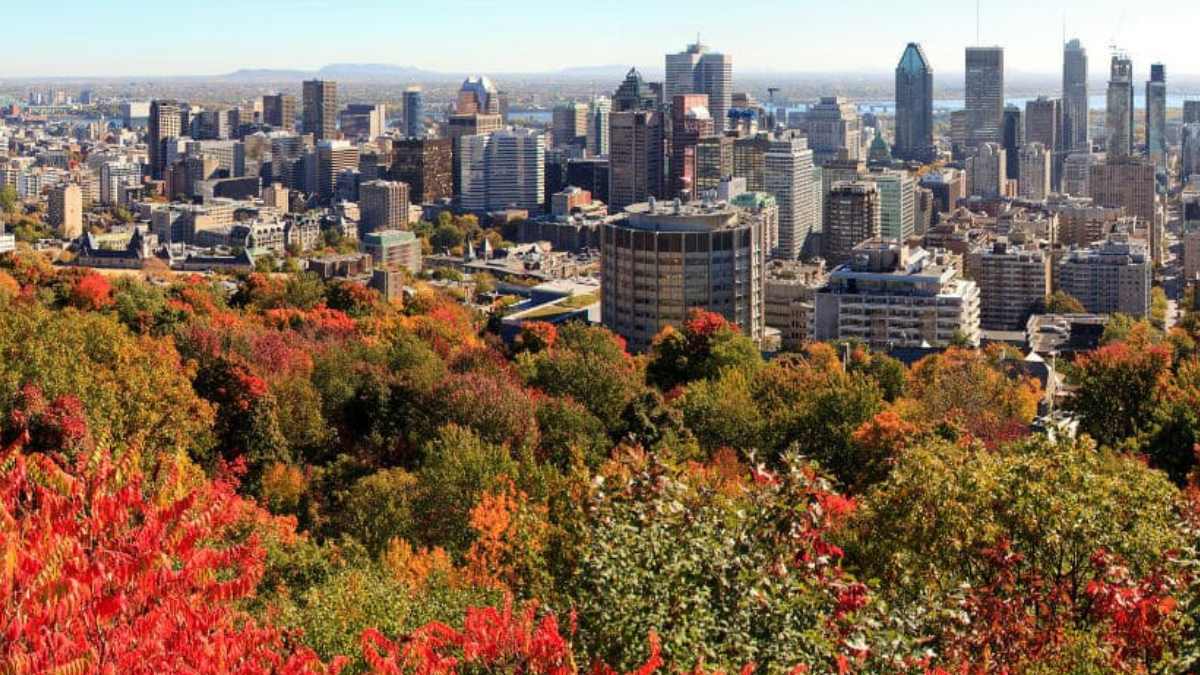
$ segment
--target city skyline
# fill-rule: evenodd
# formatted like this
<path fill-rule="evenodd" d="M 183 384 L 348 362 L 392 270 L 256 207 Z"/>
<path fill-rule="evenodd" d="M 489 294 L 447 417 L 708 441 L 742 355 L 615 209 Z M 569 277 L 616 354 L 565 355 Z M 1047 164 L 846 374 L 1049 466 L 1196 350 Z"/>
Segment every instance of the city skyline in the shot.
<path fill-rule="evenodd" d="M 580 13 L 589 29 L 584 37 L 561 21 L 562 7 L 548 0 L 526 0 L 519 11 L 479 0 L 445 0 L 415 19 L 411 9 L 378 0 L 350 0 L 339 4 L 331 22 L 327 3 L 314 0 L 248 5 L 216 0 L 209 5 L 212 16 L 236 15 L 239 19 L 186 36 L 150 22 L 155 15 L 148 0 L 127 0 L 111 26 L 82 21 L 55 25 L 55 42 L 69 48 L 48 49 L 44 31 L 13 31 L 6 39 L 6 54 L 37 53 L 38 59 L 0 59 L 0 78 L 139 76 L 216 76 L 243 69 L 315 69 L 329 63 L 388 63 L 441 73 L 552 73 L 563 69 L 612 65 L 634 65 L 648 73 L 659 73 L 664 52 L 677 50 L 699 37 L 716 50 L 736 56 L 736 69 L 742 72 L 884 72 L 893 69 L 897 55 L 908 41 L 920 43 L 940 77 L 961 72 L 963 47 L 977 45 L 975 5 L 962 2 L 956 10 L 928 14 L 881 0 L 820 0 L 804 3 L 764 0 L 753 12 L 714 0 L 696 0 L 688 4 L 693 26 L 680 22 L 675 2 L 640 4 L 632 0 L 611 0 L 604 12 Z M 1158 1 L 1129 12 L 1127 2 L 1116 0 L 988 1 L 981 3 L 979 45 L 1005 47 L 1007 68 L 1014 73 L 1049 74 L 1060 69 L 1063 38 L 1079 38 L 1088 49 L 1094 72 L 1107 58 L 1110 41 L 1134 55 L 1135 63 L 1166 62 L 1177 76 L 1200 75 L 1200 60 L 1189 54 L 1187 23 L 1173 19 L 1187 6 L 1180 0 Z M 10 25 L 31 25 L 40 19 L 41 7 L 22 5 L 4 10 Z M 81 16 L 92 6 L 79 0 L 63 0 L 60 11 Z M 454 34 L 451 49 L 446 32 L 429 29 L 440 21 Z"/>

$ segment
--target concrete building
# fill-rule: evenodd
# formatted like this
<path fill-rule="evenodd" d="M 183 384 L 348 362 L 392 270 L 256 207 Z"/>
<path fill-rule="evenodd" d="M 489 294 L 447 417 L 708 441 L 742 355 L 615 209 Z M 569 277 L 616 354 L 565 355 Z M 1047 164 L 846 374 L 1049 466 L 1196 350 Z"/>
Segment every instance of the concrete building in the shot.
<path fill-rule="evenodd" d="M 708 96 L 708 107 L 714 123 L 714 133 L 723 134 L 728 128 L 728 114 L 732 106 L 732 56 L 709 51 L 708 46 L 698 43 L 690 45 L 683 53 L 666 55 L 666 80 L 664 84 L 664 97 L 671 102 L 677 96 L 691 94 L 703 94 Z"/>
<path fill-rule="evenodd" d="M 1051 256 L 1040 250 L 1011 245 L 1006 241 L 999 241 L 981 255 L 979 280 L 981 311 L 981 327 L 986 330 L 1009 331 L 1022 330 L 1026 325 L 1030 316 L 1042 309 L 1044 299 L 1052 293 L 1052 279 Z"/>
<path fill-rule="evenodd" d="M 1092 165 L 1090 175 L 1090 196 L 1097 205 L 1123 207 L 1128 215 L 1136 217 L 1146 224 L 1153 224 L 1157 218 L 1157 200 L 1155 176 L 1155 166 L 1141 157 L 1110 158 L 1105 163 Z"/>
<path fill-rule="evenodd" d="M 734 139 L 733 176 L 747 180 L 747 189 L 751 191 L 766 191 L 765 168 L 765 155 L 769 151 L 773 136 L 767 132 L 760 132 L 756 134 L 745 136 Z"/>
<path fill-rule="evenodd" d="M 819 102 L 809 108 L 805 123 L 805 129 L 809 145 L 814 154 L 814 161 L 819 164 L 838 158 L 856 160 L 865 159 L 865 149 L 863 145 L 861 120 L 854 105 L 839 97 L 822 97 Z"/>
<path fill-rule="evenodd" d="M 1087 53 L 1078 39 L 1073 39 L 1064 46 L 1063 68 L 1062 141 L 1061 150 L 1065 155 L 1072 153 L 1091 153 L 1091 143 L 1089 123 L 1088 70 Z"/>
<path fill-rule="evenodd" d="M 821 212 L 817 207 L 817 187 L 812 178 L 812 152 L 804 138 L 795 132 L 785 132 L 781 137 L 770 139 L 763 157 L 763 191 L 775 198 L 775 203 L 779 205 L 779 237 L 772 250 L 772 257 L 793 261 L 812 248 L 816 235 L 821 232 Z M 760 192 L 749 185 L 750 181 L 746 179 L 746 189 L 752 192 Z"/>
<path fill-rule="evenodd" d="M 1063 143 L 1060 137 L 1063 123 L 1061 102 L 1057 99 L 1051 99 L 1043 96 L 1027 102 L 1025 110 L 1025 145 L 1039 143 L 1043 145 L 1048 155 L 1051 177 L 1051 189 L 1058 190 L 1061 185 L 1061 174 L 1064 155 L 1060 149 Z"/>
<path fill-rule="evenodd" d="M 64 240 L 71 241 L 81 236 L 83 232 L 83 194 L 81 188 L 75 184 L 68 183 L 59 185 L 51 190 L 49 196 L 48 223 L 55 228 L 59 237 Z"/>
<path fill-rule="evenodd" d="M 142 179 L 142 165 L 124 162 L 106 162 L 100 166 L 100 203 L 106 206 L 118 206 L 121 202 L 121 187 L 139 187 Z"/>
<path fill-rule="evenodd" d="M 977 346 L 980 338 L 980 292 L 975 282 L 963 279 L 948 254 L 913 248 L 894 240 L 872 239 L 855 246 L 851 260 L 830 272 L 828 284 L 817 293 L 815 307 L 814 338 L 821 341 L 858 339 L 876 349 L 903 348 L 944 345 L 961 340 Z"/>
<path fill-rule="evenodd" d="M 594 97 L 589 105 L 587 133 L 587 149 L 589 154 L 594 157 L 600 157 L 609 155 L 609 116 L 614 108 L 612 100 L 604 96 Z"/>
<path fill-rule="evenodd" d="M 895 76 L 895 95 L 896 109 L 894 141 L 892 152 L 893 157 L 900 160 L 930 163 L 936 158 L 937 153 L 933 137 L 933 71 L 920 45 L 916 43 L 909 43 L 896 69 Z"/>
<path fill-rule="evenodd" d="M 613 211 L 619 211 L 634 204 L 646 202 L 650 197 L 659 198 L 664 196 L 664 133 L 661 114 L 653 111 L 642 110 L 614 112 L 610 115 L 609 197 Z"/>
<path fill-rule="evenodd" d="M 765 230 L 760 217 L 733 206 L 699 203 L 665 206 L 652 202 L 628 207 L 624 217 L 601 224 L 602 296 L 602 319 L 605 326 L 625 339 L 634 353 L 648 349 L 654 336 L 666 327 L 683 325 L 692 309 L 702 309 L 720 314 L 735 324 L 755 343 L 762 341 L 765 330 L 763 286 L 766 260 Z"/>
<path fill-rule="evenodd" d="M 1092 313 L 1122 313 L 1136 317 L 1148 316 L 1150 308 L 1151 274 L 1152 261 L 1144 244 L 1131 241 L 1123 235 L 1115 235 L 1093 248 L 1070 251 L 1059 266 L 1058 288 L 1075 297 Z"/>
<path fill-rule="evenodd" d="M 916 181 L 905 171 L 886 170 L 869 173 L 865 178 L 875 183 L 878 192 L 880 205 L 880 237 L 905 241 L 914 236 L 916 228 Z"/>
<path fill-rule="evenodd" d="M 381 104 L 351 104 L 339 113 L 339 118 L 342 137 L 349 139 L 365 139 L 371 141 L 383 135 L 386 128 L 387 115 L 385 106 Z"/>
<path fill-rule="evenodd" d="M 824 212 L 823 251 L 825 260 L 832 266 L 842 265 L 851 259 L 855 247 L 862 242 L 879 237 L 881 232 L 881 208 L 877 186 L 874 182 L 856 181 L 843 181 L 832 184 L 829 194 L 825 197 Z"/>
<path fill-rule="evenodd" d="M 451 139 L 427 138 L 409 138 L 393 142 L 390 179 L 408 184 L 410 188 L 410 199 L 415 204 L 431 204 L 443 199 L 451 199 L 455 181 L 453 174 L 453 147 Z"/>
<path fill-rule="evenodd" d="M 721 183 L 734 176 L 734 138 L 727 136 L 707 136 L 699 139 L 695 147 L 695 167 L 694 194 L 700 197 L 718 189 Z"/>
<path fill-rule="evenodd" d="M 333 199 L 336 195 L 339 176 L 349 170 L 357 169 L 359 162 L 359 151 L 357 147 L 346 141 L 336 140 L 323 140 L 318 143 L 317 150 L 317 192 L 320 199 L 328 201 Z"/>
<path fill-rule="evenodd" d="M 1159 171 L 1165 170 L 1168 154 L 1167 127 L 1166 115 L 1167 109 L 1167 90 L 1165 66 L 1161 64 L 1152 64 L 1150 80 L 1146 83 L 1146 127 L 1147 153 L 1151 161 Z"/>
<path fill-rule="evenodd" d="M 1019 182 L 1018 194 L 1021 198 L 1037 201 L 1043 201 L 1047 199 L 1051 191 L 1051 167 L 1052 159 L 1046 146 L 1039 142 L 1025 144 L 1019 151 Z"/>
<path fill-rule="evenodd" d="M 819 260 L 811 263 L 777 260 L 768 263 L 764 291 L 764 306 L 767 328 L 779 331 L 782 348 L 786 350 L 798 350 L 808 341 L 815 331 L 815 302 L 817 291 L 826 284 L 828 277 L 824 262 Z"/>
<path fill-rule="evenodd" d="M 1184 276 L 1185 280 L 1190 280 L 1195 279 L 1200 272 L 1200 227 L 1193 226 L 1186 230 L 1183 237 L 1183 243 L 1184 251 L 1183 258 Z"/>
<path fill-rule="evenodd" d="M 1105 162 L 1107 156 L 1103 153 L 1088 153 L 1072 153 L 1065 158 L 1063 166 L 1061 193 L 1067 196 L 1077 198 L 1091 198 L 1091 179 L 1092 167 Z"/>
<path fill-rule="evenodd" d="M 164 100 L 154 100 L 150 104 L 147 135 L 146 140 L 148 148 L 150 175 L 156 180 L 162 180 L 170 163 L 168 156 L 168 143 L 184 135 L 185 131 L 190 125 L 190 108 L 176 101 Z"/>
<path fill-rule="evenodd" d="M 589 108 L 587 104 L 578 102 L 570 102 L 556 105 L 552 112 L 553 147 L 574 147 L 583 148 L 587 147 Z"/>
<path fill-rule="evenodd" d="M 984 143 L 1002 143 L 1001 127 L 1004 103 L 1004 49 L 997 47 L 967 47 L 966 51 L 965 70 L 965 146 L 976 147 Z"/>
<path fill-rule="evenodd" d="M 974 155 L 967 159 L 967 188 L 969 195 L 986 198 L 998 198 L 1005 194 L 1006 153 L 1003 147 L 998 143 L 986 142 L 977 146 Z"/>
<path fill-rule="evenodd" d="M 497 114 L 483 114 L 473 113 L 469 114 L 451 115 L 447 121 L 448 136 L 452 143 L 452 160 L 453 194 L 457 195 L 462 193 L 462 187 L 459 181 L 462 173 L 461 156 L 461 139 L 467 136 L 485 136 L 504 127 L 503 116 Z"/>
<path fill-rule="evenodd" d="M 960 170 L 943 168 L 930 171 L 920 179 L 920 186 L 931 191 L 934 199 L 934 209 L 936 213 L 951 213 L 956 209 L 960 200 L 965 199 L 968 195 L 966 173 Z"/>
<path fill-rule="evenodd" d="M 499 130 L 485 136 L 471 136 L 460 138 L 461 162 L 460 183 L 463 187 L 460 194 L 461 206 L 466 211 L 483 212 L 522 209 L 540 215 L 545 208 L 545 135 L 532 129 Z"/>
<path fill-rule="evenodd" d="M 338 84 L 333 81 L 311 80 L 303 82 L 302 95 L 302 104 L 303 131 L 311 136 L 317 141 L 338 139 L 337 121 L 338 99 Z"/>
<path fill-rule="evenodd" d="M 403 183 L 377 180 L 363 183 L 359 189 L 360 205 L 359 238 L 361 242 L 366 234 L 382 230 L 401 230 L 409 224 L 410 199 L 409 194 L 409 186 Z"/>
<path fill-rule="evenodd" d="M 1134 147 L 1134 110 L 1133 67 L 1129 56 L 1123 52 L 1115 52 L 1112 57 L 1110 75 L 1107 93 L 1106 120 L 1107 152 L 1111 156 L 1123 157 L 1131 155 Z"/>
<path fill-rule="evenodd" d="M 414 139 L 426 138 L 427 134 L 426 119 L 423 88 L 418 87 L 410 87 L 403 93 L 403 130 L 405 138 Z"/>
<path fill-rule="evenodd" d="M 670 161 L 668 169 L 667 197 L 689 200 L 699 196 L 695 191 L 696 161 L 696 146 L 701 138 L 714 135 L 714 121 L 708 108 L 708 97 L 703 94 L 687 94 L 674 97 L 672 101 L 669 145 L 670 149 Z"/>
<path fill-rule="evenodd" d="M 388 230 L 365 235 L 360 243 L 361 250 L 371 256 L 375 268 L 392 269 L 407 269 L 414 274 L 420 272 L 422 267 L 421 242 L 412 231 Z"/>

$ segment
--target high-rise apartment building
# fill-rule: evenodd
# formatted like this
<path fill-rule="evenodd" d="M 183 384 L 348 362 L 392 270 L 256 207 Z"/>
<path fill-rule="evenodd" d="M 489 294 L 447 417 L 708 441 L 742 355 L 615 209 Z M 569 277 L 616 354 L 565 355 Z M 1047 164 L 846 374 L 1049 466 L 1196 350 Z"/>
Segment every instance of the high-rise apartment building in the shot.
<path fill-rule="evenodd" d="M 426 117 L 424 105 L 424 94 L 422 89 L 418 87 L 410 87 L 403 93 L 403 130 L 406 138 L 423 138 L 427 137 Z"/>
<path fill-rule="evenodd" d="M 1003 142 L 1001 129 L 1004 103 L 1004 49 L 997 47 L 968 47 L 966 51 L 965 94 L 965 146 L 976 147 L 983 143 L 999 143 Z"/>
<path fill-rule="evenodd" d="M 361 242 L 366 234 L 382 230 L 397 230 L 409 225 L 409 186 L 400 182 L 376 180 L 363 183 L 359 188 L 360 217 L 359 226 L 359 238 Z"/>
<path fill-rule="evenodd" d="M 264 96 L 262 100 L 263 112 L 263 123 L 273 129 L 291 132 L 295 130 L 296 114 L 295 96 L 288 94 L 278 93 L 278 94 Z"/>
<path fill-rule="evenodd" d="M 765 175 L 765 155 L 769 150 L 772 136 L 766 132 L 760 132 L 756 134 L 741 137 L 734 139 L 734 163 L 733 176 L 746 179 L 748 191 L 761 192 L 766 190 Z"/>
<path fill-rule="evenodd" d="M 642 352 L 649 348 L 653 339 L 664 327 L 683 325 L 692 309 L 704 309 L 724 316 L 757 343 L 762 340 L 765 329 L 763 285 L 766 257 L 764 217 L 733 206 L 694 204 L 675 206 L 650 203 L 631 205 L 622 218 L 601 224 L 602 302 L 601 316 L 605 326 L 626 340 L 631 351 Z"/>
<path fill-rule="evenodd" d="M 981 327 L 986 330 L 1010 331 L 1023 330 L 1030 316 L 1040 310 L 1046 297 L 1052 293 L 1052 257 L 1041 250 L 1024 248 L 1001 241 L 993 244 L 992 248 L 981 255 L 978 284 L 980 289 L 981 313 Z"/>
<path fill-rule="evenodd" d="M 335 199 L 339 176 L 344 172 L 357 169 L 359 162 L 359 151 L 357 147 L 346 141 L 336 140 L 322 140 L 317 145 L 317 189 L 318 197 L 322 200 L 328 201 Z"/>
<path fill-rule="evenodd" d="M 449 137 L 452 142 L 453 152 L 453 190 L 456 195 L 461 194 L 462 188 L 460 181 L 462 175 L 461 151 L 461 139 L 467 136 L 485 136 L 503 127 L 503 117 L 498 113 L 468 113 L 449 116 L 447 123 Z"/>
<path fill-rule="evenodd" d="M 1088 68 L 1087 52 L 1078 39 L 1073 39 L 1064 46 L 1063 68 L 1062 143 L 1061 149 L 1064 155 L 1071 153 L 1091 153 L 1091 143 L 1089 125 Z"/>
<path fill-rule="evenodd" d="M 694 185 L 694 195 L 701 198 L 717 189 L 723 181 L 733 177 L 734 139 L 728 136 L 713 136 L 700 137 L 695 148 L 695 159 L 696 171 Z"/>
<path fill-rule="evenodd" d="M 778 228 L 777 243 L 772 252 L 772 257 L 787 260 L 795 260 L 811 248 L 814 236 L 820 232 L 821 221 L 817 203 L 817 188 L 813 180 L 813 152 L 807 146 L 806 139 L 797 132 L 786 132 L 780 136 L 769 140 L 763 156 L 762 190 L 750 190 L 766 192 L 775 198 L 778 211 Z"/>
<path fill-rule="evenodd" d="M 1039 201 L 1043 201 L 1047 199 L 1051 191 L 1051 157 L 1047 146 L 1039 142 L 1028 143 L 1019 150 L 1019 171 L 1018 194 L 1022 198 Z"/>
<path fill-rule="evenodd" d="M 671 109 L 670 158 L 668 175 L 667 198 L 697 196 L 695 190 L 696 162 L 695 151 L 700 138 L 714 134 L 714 121 L 708 108 L 708 96 L 703 94 L 686 94 L 673 97 Z"/>
<path fill-rule="evenodd" d="M 894 142 L 892 153 L 894 158 L 908 161 L 931 162 L 937 157 L 933 137 L 933 71 L 920 45 L 916 43 L 909 43 L 896 69 L 895 76 L 895 98 L 896 108 Z"/>
<path fill-rule="evenodd" d="M 967 171 L 968 193 L 973 196 L 977 196 L 985 198 L 997 198 L 1005 195 L 1006 151 L 1000 144 L 988 142 L 982 144 L 977 147 L 974 155 L 967 159 Z"/>
<path fill-rule="evenodd" d="M 83 195 L 81 188 L 77 184 L 68 183 L 52 188 L 49 194 L 48 223 L 55 228 L 59 237 L 64 240 L 75 240 L 83 234 L 83 211 L 82 207 Z"/>
<path fill-rule="evenodd" d="M 684 52 L 666 55 L 666 81 L 664 85 L 664 96 L 672 102 L 676 96 L 687 94 L 703 94 L 709 96 L 709 107 L 714 123 L 715 133 L 722 134 L 728 127 L 728 114 L 732 106 L 732 56 L 708 51 L 708 46 L 698 43 L 690 45 Z"/>
<path fill-rule="evenodd" d="M 822 97 L 819 102 L 809 108 L 805 123 L 809 146 L 814 154 L 814 161 L 819 164 L 838 158 L 848 158 L 852 160 L 865 159 L 865 152 L 862 142 L 862 130 L 861 119 L 855 106 L 840 97 Z"/>
<path fill-rule="evenodd" d="M 390 172 L 391 179 L 408 185 L 410 189 L 410 198 L 414 204 L 430 204 L 453 197 L 453 150 L 451 138 L 418 138 L 414 137 L 394 142 L 392 148 L 392 164 Z"/>
<path fill-rule="evenodd" d="M 305 133 L 311 134 L 315 141 L 328 140 L 335 140 L 339 138 L 337 127 L 338 89 L 337 81 L 311 80 L 303 82 L 302 95 L 302 121 Z"/>
<path fill-rule="evenodd" d="M 1166 122 L 1167 100 L 1167 90 L 1165 66 L 1161 64 L 1151 64 L 1151 77 L 1146 86 L 1146 126 L 1147 154 L 1158 170 L 1165 170 L 1168 150 Z"/>
<path fill-rule="evenodd" d="M 487 147 L 487 208 L 491 211 L 513 208 L 526 210 L 536 217 L 545 210 L 545 166 L 546 144 L 545 135 L 533 129 L 517 129 L 494 131 Z"/>
<path fill-rule="evenodd" d="M 1090 313 L 1121 313 L 1136 317 L 1149 316 L 1152 264 L 1144 243 L 1130 241 L 1125 235 L 1114 235 L 1094 249 L 1074 249 L 1061 262 L 1058 269 L 1058 288 L 1078 299 Z"/>
<path fill-rule="evenodd" d="M 148 156 L 152 177 L 156 180 L 163 180 L 168 165 L 167 143 L 184 135 L 190 124 L 190 108 L 176 101 L 164 100 L 151 101 L 147 135 Z"/>
<path fill-rule="evenodd" d="M 881 232 L 881 208 L 877 187 L 874 182 L 861 181 L 833 183 L 824 200 L 823 256 L 830 266 L 839 266 L 850 260 L 854 248 L 864 241 L 879 237 Z"/>
<path fill-rule="evenodd" d="M 1060 137 L 1064 122 L 1061 103 L 1058 99 L 1051 99 L 1043 96 L 1027 102 L 1025 110 L 1025 144 L 1039 143 L 1043 145 L 1050 156 L 1051 185 L 1053 189 L 1058 189 L 1061 184 L 1062 163 L 1065 156 L 1060 150 L 1064 145 Z"/>
<path fill-rule="evenodd" d="M 1110 76 L 1107 93 L 1106 120 L 1107 148 L 1108 154 L 1119 157 L 1132 155 L 1134 145 L 1134 99 L 1132 62 L 1126 53 L 1118 52 L 1112 55 Z"/>
<path fill-rule="evenodd" d="M 664 198 L 664 148 L 663 123 L 661 113 L 650 110 L 624 112 L 613 112 L 610 116 L 609 196 L 612 209 L 618 212 L 628 206 L 648 201 L 651 197 Z"/>
<path fill-rule="evenodd" d="M 830 272 L 828 284 L 817 292 L 815 304 L 814 339 L 825 341 L 857 339 L 877 349 L 914 348 L 924 345 L 945 345 L 961 339 L 976 346 L 980 338 L 980 291 L 975 282 L 964 279 L 948 254 L 910 247 L 904 243 L 886 239 L 871 239 L 854 247 L 848 261 Z"/>

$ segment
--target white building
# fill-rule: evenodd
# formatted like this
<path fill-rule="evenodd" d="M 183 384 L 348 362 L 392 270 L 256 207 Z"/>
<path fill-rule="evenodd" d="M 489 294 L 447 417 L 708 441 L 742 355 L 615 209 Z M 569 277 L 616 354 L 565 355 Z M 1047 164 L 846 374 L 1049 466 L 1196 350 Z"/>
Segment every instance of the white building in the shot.
<path fill-rule="evenodd" d="M 813 180 L 813 152 L 808 147 L 805 139 L 798 134 L 787 134 L 771 141 L 764 159 L 764 175 L 765 191 L 775 197 L 778 210 L 778 233 L 777 242 L 771 253 L 772 257 L 788 260 L 794 260 L 801 256 L 813 235 L 819 232 L 821 225 L 819 211 L 817 207 L 817 187 Z"/>
<path fill-rule="evenodd" d="M 1035 142 L 1022 146 L 1019 151 L 1019 180 L 1018 193 L 1020 197 L 1032 200 L 1043 201 L 1047 199 L 1051 191 L 1052 157 L 1046 146 L 1041 143 Z"/>

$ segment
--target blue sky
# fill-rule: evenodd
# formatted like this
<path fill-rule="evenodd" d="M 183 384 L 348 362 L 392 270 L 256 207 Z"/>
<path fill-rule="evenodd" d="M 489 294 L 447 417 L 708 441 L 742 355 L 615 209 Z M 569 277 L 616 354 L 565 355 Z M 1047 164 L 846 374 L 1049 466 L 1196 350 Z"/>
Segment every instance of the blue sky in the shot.
<path fill-rule="evenodd" d="M 571 66 L 624 64 L 661 68 L 663 52 L 679 50 L 700 31 L 706 44 L 735 56 L 735 68 L 789 71 L 883 70 L 893 68 L 907 40 L 921 41 L 938 72 L 962 72 L 963 46 L 975 42 L 975 0 L 467 0 L 210 0 L 172 5 L 159 0 L 1 2 L 0 77 L 218 74 L 241 68 L 316 68 L 331 62 L 373 62 L 415 66 L 429 70 L 494 73 L 552 71 Z M 1010 71 L 1053 72 L 1059 68 L 1064 16 L 1069 35 L 1081 38 L 1091 53 L 1094 73 L 1102 70 L 1111 38 L 1131 52 L 1139 73 L 1155 60 L 1168 63 L 1168 72 L 1200 74 L 1200 53 L 1193 48 L 1196 0 L 982 0 L 982 43 L 1004 45 Z"/>

